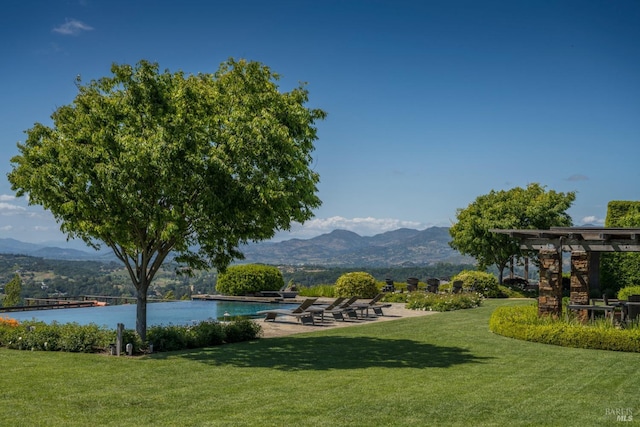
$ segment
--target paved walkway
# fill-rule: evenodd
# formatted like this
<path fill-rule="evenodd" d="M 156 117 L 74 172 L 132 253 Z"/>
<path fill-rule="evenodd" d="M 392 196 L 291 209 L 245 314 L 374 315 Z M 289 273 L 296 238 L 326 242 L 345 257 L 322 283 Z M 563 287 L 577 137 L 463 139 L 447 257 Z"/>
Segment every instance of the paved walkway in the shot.
<path fill-rule="evenodd" d="M 401 318 L 423 316 L 435 314 L 436 312 L 406 309 L 404 303 L 393 303 L 391 307 L 383 309 L 384 316 L 374 317 L 366 319 L 339 321 L 334 321 L 332 316 L 325 316 L 325 322 L 321 325 L 302 325 L 295 317 L 289 316 L 278 316 L 274 322 L 270 321 L 256 320 L 262 326 L 263 332 L 263 338 L 267 338 L 291 335 L 294 334 L 321 330 L 325 330 L 329 328 L 353 327 L 374 322 L 397 320 Z M 328 303 L 333 299 L 327 299 Z M 323 302 L 320 298 L 318 302 Z"/>

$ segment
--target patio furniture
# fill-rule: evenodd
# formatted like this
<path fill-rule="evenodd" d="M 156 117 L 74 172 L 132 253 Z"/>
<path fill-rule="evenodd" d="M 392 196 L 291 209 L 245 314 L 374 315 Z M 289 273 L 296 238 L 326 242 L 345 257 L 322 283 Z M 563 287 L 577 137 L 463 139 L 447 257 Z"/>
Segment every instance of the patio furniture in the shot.
<path fill-rule="evenodd" d="M 357 314 L 353 306 L 359 298 L 358 296 L 353 296 L 346 301 L 334 308 L 330 310 L 326 310 L 323 312 L 332 314 L 335 320 L 345 320 L 345 314 L 350 318 L 357 318 Z"/>
<path fill-rule="evenodd" d="M 640 312 L 640 295 L 629 295 L 627 302 L 621 302 L 623 309 L 623 320 L 628 322 L 633 321 L 637 319 Z"/>
<path fill-rule="evenodd" d="M 311 312 L 315 316 L 320 316 L 321 318 L 320 320 L 322 324 L 324 321 L 324 316 L 325 312 L 330 312 L 335 309 L 344 302 L 346 298 L 342 297 L 337 297 L 332 303 L 323 305 L 315 305 L 310 307 L 305 311 Z"/>
<path fill-rule="evenodd" d="M 369 309 L 372 309 L 375 315 L 384 316 L 382 309 L 383 308 L 391 307 L 391 304 L 381 304 L 377 302 L 384 297 L 384 293 L 379 293 L 373 298 L 368 302 L 359 303 L 355 303 L 352 305 L 355 310 L 360 310 L 362 318 L 362 313 L 366 311 L 365 317 L 369 317 Z"/>
<path fill-rule="evenodd" d="M 587 304 L 571 304 L 571 303 L 567 305 L 567 311 L 570 310 L 576 311 L 581 310 L 586 310 L 589 318 L 592 322 L 595 318 L 595 314 L 599 312 L 603 313 L 605 317 L 610 317 L 612 324 L 614 321 L 614 312 L 616 308 L 616 305 L 611 304 L 608 298 L 605 293 L 601 299 L 593 299 L 591 305 Z M 596 304 L 601 301 L 603 305 Z"/>
<path fill-rule="evenodd" d="M 463 281 L 459 280 L 457 280 L 453 282 L 451 292 L 455 294 L 461 293 L 463 289 Z"/>
<path fill-rule="evenodd" d="M 297 318 L 303 324 L 314 324 L 313 313 L 308 310 L 318 298 L 308 298 L 302 302 L 299 306 L 293 309 L 277 309 L 258 311 L 257 314 L 265 315 L 264 321 L 269 321 L 267 320 L 275 321 L 277 316 L 292 316 Z"/>

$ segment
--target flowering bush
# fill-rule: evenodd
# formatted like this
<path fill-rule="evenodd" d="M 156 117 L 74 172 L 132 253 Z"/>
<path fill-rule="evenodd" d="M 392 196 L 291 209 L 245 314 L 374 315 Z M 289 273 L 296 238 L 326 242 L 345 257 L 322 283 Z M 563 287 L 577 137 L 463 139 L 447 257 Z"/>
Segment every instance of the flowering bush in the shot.
<path fill-rule="evenodd" d="M 11 327 L 17 327 L 19 324 L 19 322 L 15 319 L 7 317 L 0 317 L 0 327 L 4 326 Z"/>

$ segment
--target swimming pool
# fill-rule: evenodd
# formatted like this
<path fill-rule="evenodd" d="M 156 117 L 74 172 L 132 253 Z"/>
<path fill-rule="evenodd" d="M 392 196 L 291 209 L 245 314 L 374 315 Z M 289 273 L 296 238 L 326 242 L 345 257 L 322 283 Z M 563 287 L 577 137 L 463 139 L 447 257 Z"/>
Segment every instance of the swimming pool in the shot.
<path fill-rule="evenodd" d="M 147 326 L 160 325 L 184 325 L 210 319 L 219 320 L 224 320 L 224 314 L 228 313 L 230 317 L 241 316 L 253 317 L 257 311 L 275 308 L 273 303 L 264 303 L 221 301 L 190 301 L 160 302 L 147 304 Z M 76 308 L 0 313 L 1 316 L 13 318 L 19 321 L 30 320 L 38 320 L 47 323 L 57 322 L 62 323 L 74 322 L 85 325 L 90 323 L 111 328 L 116 328 L 118 323 L 123 323 L 126 329 L 135 329 L 136 309 L 136 304 L 127 304 L 98 307 Z M 276 308 L 291 308 L 297 306 L 296 304 L 278 304 Z"/>

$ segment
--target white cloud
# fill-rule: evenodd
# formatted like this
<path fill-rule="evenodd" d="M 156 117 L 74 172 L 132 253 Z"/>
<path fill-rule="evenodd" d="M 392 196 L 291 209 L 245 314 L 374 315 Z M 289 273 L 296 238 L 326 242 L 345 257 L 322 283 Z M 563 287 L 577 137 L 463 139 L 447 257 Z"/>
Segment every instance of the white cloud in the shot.
<path fill-rule="evenodd" d="M 16 197 L 11 195 L 0 194 L 0 202 L 3 202 L 15 200 Z"/>
<path fill-rule="evenodd" d="M 2 202 L 0 202 L 0 214 L 3 215 L 9 215 L 14 214 L 25 211 L 26 210 L 24 207 L 8 203 Z"/>
<path fill-rule="evenodd" d="M 73 19 L 66 19 L 65 23 L 59 26 L 54 28 L 53 31 L 64 35 L 77 35 L 84 31 L 89 31 L 94 29 L 92 27 L 80 21 Z"/>
<path fill-rule="evenodd" d="M 605 221 L 606 220 L 598 218 L 595 216 L 586 216 L 581 219 L 582 224 L 584 224 L 603 225 Z"/>
<path fill-rule="evenodd" d="M 14 227 L 10 225 L 7 225 L 0 227 L 0 231 L 8 232 L 12 230 L 13 228 Z"/>

